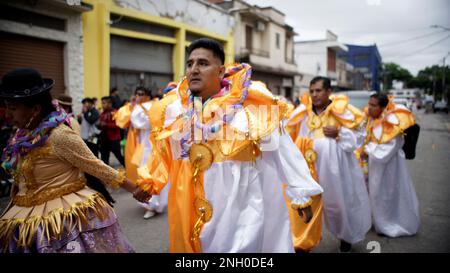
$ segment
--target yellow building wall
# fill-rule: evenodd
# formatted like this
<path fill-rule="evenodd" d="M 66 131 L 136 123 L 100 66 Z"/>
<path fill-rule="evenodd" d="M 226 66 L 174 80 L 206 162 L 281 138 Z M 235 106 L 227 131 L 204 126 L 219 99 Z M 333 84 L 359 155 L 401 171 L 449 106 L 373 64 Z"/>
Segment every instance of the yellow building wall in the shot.
<path fill-rule="evenodd" d="M 224 36 L 186 24 L 166 18 L 150 15 L 146 13 L 117 6 L 112 0 L 83 0 L 93 6 L 93 10 L 82 14 L 83 23 L 84 67 L 84 93 L 85 97 L 97 97 L 108 96 L 110 88 L 109 84 L 110 80 L 110 35 L 116 35 L 164 43 L 174 44 L 172 55 L 174 81 L 179 81 L 185 73 L 185 53 L 186 47 L 189 43 L 186 39 L 186 33 L 192 33 L 199 36 L 211 38 L 223 43 L 226 58 L 225 63 L 234 63 L 234 53 L 233 34 L 230 30 L 229 36 Z M 134 19 L 175 29 L 175 38 L 110 27 L 109 22 L 111 13 Z"/>

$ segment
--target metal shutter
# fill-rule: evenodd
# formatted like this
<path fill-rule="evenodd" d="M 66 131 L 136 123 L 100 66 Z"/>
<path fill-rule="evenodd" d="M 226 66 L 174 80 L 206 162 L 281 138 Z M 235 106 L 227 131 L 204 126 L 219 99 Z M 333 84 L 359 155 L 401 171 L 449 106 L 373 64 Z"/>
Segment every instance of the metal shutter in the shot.
<path fill-rule="evenodd" d="M 0 77 L 11 70 L 20 67 L 31 67 L 39 71 L 44 78 L 51 78 L 55 80 L 55 84 L 51 91 L 53 96 L 64 92 L 65 88 L 64 75 L 64 59 L 63 55 L 64 49 L 64 43 L 35 38 L 26 36 L 3 32 L 0 32 Z"/>

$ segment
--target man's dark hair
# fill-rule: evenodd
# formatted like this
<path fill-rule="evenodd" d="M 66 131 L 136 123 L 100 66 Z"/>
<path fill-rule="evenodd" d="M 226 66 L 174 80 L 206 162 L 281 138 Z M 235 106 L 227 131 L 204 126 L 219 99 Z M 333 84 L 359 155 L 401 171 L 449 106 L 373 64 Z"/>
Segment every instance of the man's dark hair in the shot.
<path fill-rule="evenodd" d="M 225 54 L 222 45 L 216 41 L 208 38 L 201 38 L 196 40 L 191 43 L 187 50 L 189 56 L 195 49 L 202 48 L 207 49 L 212 51 L 214 56 L 220 59 L 221 60 L 221 64 L 223 65 L 225 61 Z"/>
<path fill-rule="evenodd" d="M 327 90 L 327 89 L 331 89 L 331 83 L 329 78 L 321 76 L 317 76 L 315 77 L 311 80 L 310 85 L 314 84 L 320 81 L 322 81 L 323 84 L 323 88 Z"/>
<path fill-rule="evenodd" d="M 152 95 L 151 92 L 152 94 L 152 92 L 150 88 L 146 88 L 143 86 L 137 86 L 134 92 L 135 96 L 137 93 L 137 91 L 141 90 L 144 91 L 145 95 L 149 96 L 151 99 Z"/>
<path fill-rule="evenodd" d="M 110 103 L 112 103 L 112 97 L 110 96 L 106 96 L 102 97 L 101 101 L 102 99 L 102 101 L 106 101 Z"/>
<path fill-rule="evenodd" d="M 87 103 L 95 104 L 94 103 L 94 102 L 92 98 L 85 98 L 82 100 L 82 104 Z"/>
<path fill-rule="evenodd" d="M 110 94 L 112 94 L 116 91 L 118 91 L 118 88 L 117 87 L 113 87 L 110 92 Z"/>
<path fill-rule="evenodd" d="M 370 96 L 370 98 L 374 98 L 377 99 L 378 103 L 379 106 L 384 108 L 385 107 L 388 105 L 389 101 L 388 96 L 386 94 L 382 93 L 375 93 Z"/>

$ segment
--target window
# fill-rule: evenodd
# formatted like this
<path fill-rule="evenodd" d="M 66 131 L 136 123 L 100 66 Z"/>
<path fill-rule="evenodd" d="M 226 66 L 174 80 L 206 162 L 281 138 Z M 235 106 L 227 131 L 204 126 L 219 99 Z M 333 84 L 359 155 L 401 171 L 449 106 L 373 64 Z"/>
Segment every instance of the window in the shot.
<path fill-rule="evenodd" d="M 278 33 L 276 33 L 276 48 L 279 49 L 280 49 L 280 34 Z"/>
<path fill-rule="evenodd" d="M 369 55 L 367 54 L 357 54 L 359 55 L 355 55 L 354 58 L 357 61 L 365 61 L 369 60 Z"/>
<path fill-rule="evenodd" d="M 53 17 L 33 12 L 16 8 L 1 4 L 0 7 L 0 18 L 6 20 L 22 23 L 32 26 L 36 26 L 53 29 L 61 31 L 66 31 L 66 21 L 63 19 Z"/>
<path fill-rule="evenodd" d="M 146 22 L 141 21 L 115 14 L 111 14 L 110 19 L 112 23 L 111 27 L 124 29 L 134 31 L 152 34 L 164 36 L 169 37 L 175 37 L 175 30 L 170 28 L 163 27 L 155 24 L 151 24 Z M 186 33 L 186 39 L 192 42 L 190 33 Z"/>
<path fill-rule="evenodd" d="M 245 31 L 245 41 L 246 41 L 245 45 L 247 50 L 251 51 L 253 47 L 252 43 L 253 37 L 252 38 L 253 28 L 247 25 L 246 24 Z"/>

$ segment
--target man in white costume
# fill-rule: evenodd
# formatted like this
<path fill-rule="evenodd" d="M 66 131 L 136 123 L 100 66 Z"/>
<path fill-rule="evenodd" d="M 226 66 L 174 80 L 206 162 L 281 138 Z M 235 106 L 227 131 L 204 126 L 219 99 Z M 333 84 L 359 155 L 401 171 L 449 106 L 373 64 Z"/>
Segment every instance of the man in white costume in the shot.
<path fill-rule="evenodd" d="M 250 82 L 251 68 L 248 64 L 235 65 L 224 68 L 224 52 L 220 44 L 215 41 L 203 38 L 193 42 L 188 49 L 186 76 L 178 85 L 175 93 L 166 96 L 151 108 L 153 152 L 147 165 L 147 173 L 140 169 L 139 186 L 150 195 L 159 193 L 170 179 L 169 204 L 169 235 L 171 252 L 294 252 L 290 230 L 290 223 L 281 185 L 284 181 L 287 185 L 287 193 L 298 212 L 306 215 L 304 221 L 311 219 L 310 197 L 321 193 L 322 189 L 311 177 L 304 159 L 280 124 L 287 111 L 287 105 L 274 97 L 263 85 Z M 258 114 L 258 106 L 267 106 L 266 110 L 273 107 L 278 110 L 265 116 Z"/>
<path fill-rule="evenodd" d="M 310 92 L 303 95 L 300 105 L 291 113 L 287 126 L 297 146 L 304 152 L 313 174 L 317 176 L 318 183 L 325 189 L 321 199 L 314 199 L 313 210 L 317 212 L 322 212 L 325 225 L 332 234 L 341 241 L 340 252 L 350 252 L 352 244 L 362 241 L 371 226 L 369 199 L 365 186 L 363 174 L 353 153 L 359 145 L 363 135 L 359 129 L 360 124 L 363 120 L 363 113 L 348 103 L 348 97 L 341 95 L 331 96 L 330 80 L 325 77 L 315 77 L 310 84 Z M 291 212 L 291 217 L 293 224 L 293 235 L 297 250 L 309 251 L 320 242 L 322 219 L 318 218 L 309 223 L 309 227 L 300 227 L 304 224 L 296 220 Z"/>
<path fill-rule="evenodd" d="M 418 199 L 406 164 L 404 151 L 402 149 L 404 142 L 403 131 L 415 124 L 414 115 L 403 105 L 394 104 L 385 94 L 375 94 L 370 97 L 368 105 L 368 118 L 364 150 L 362 154 L 363 159 L 368 157 L 368 187 L 372 211 L 373 221 L 376 232 L 391 237 L 413 235 L 418 232 L 420 221 Z"/>
<path fill-rule="evenodd" d="M 126 163 L 127 171 L 133 169 L 132 173 L 137 172 L 137 168 L 145 166 L 149 156 L 152 152 L 152 146 L 150 140 L 151 127 L 149 117 L 149 112 L 153 102 L 151 99 L 151 91 L 143 87 L 138 86 L 135 91 L 135 96 L 131 99 L 131 103 L 120 108 L 116 115 L 116 123 L 123 128 L 127 126 L 129 133 L 126 150 Z M 157 213 L 162 213 L 167 206 L 168 192 L 168 187 L 162 191 L 160 195 L 154 195 L 149 202 L 144 203 L 140 202 L 139 205 L 146 209 L 144 216 L 145 220 L 152 217 Z"/>

